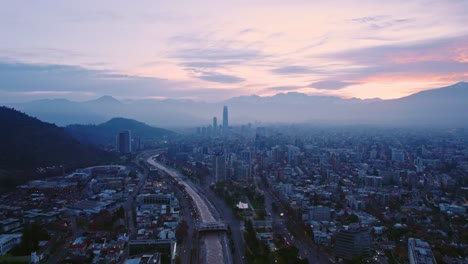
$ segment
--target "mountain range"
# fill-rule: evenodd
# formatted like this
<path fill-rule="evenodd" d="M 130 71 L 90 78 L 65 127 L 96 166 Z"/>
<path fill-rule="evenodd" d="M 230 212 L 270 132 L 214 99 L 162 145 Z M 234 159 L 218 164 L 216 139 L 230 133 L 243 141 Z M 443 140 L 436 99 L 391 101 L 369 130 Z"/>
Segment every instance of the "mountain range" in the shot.
<path fill-rule="evenodd" d="M 451 86 L 419 92 L 403 98 L 388 100 L 377 100 L 346 99 L 330 96 L 311 96 L 296 92 L 282 93 L 268 97 L 261 97 L 256 95 L 236 97 L 222 102 L 212 103 L 173 99 L 120 101 L 110 96 L 104 96 L 94 100 L 82 102 L 75 102 L 64 99 L 42 100 L 10 105 L 40 119 L 63 126 L 77 123 L 84 124 L 98 124 L 117 116 L 136 119 L 160 127 L 185 127 L 205 125 L 210 125 L 213 116 L 217 116 L 221 121 L 223 105 L 227 105 L 229 109 L 230 124 L 236 124 L 252 122 L 275 123 L 305 123 L 309 122 L 322 123 L 391 125 L 452 126 L 468 126 L 468 83 L 461 82 Z"/>

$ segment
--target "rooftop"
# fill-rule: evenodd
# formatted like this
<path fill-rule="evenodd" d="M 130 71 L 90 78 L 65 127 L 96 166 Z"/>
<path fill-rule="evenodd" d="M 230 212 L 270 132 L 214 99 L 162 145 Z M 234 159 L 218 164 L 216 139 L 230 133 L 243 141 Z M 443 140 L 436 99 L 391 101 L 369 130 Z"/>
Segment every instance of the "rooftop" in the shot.
<path fill-rule="evenodd" d="M 414 263 L 417 264 L 431 264 L 436 263 L 431 250 L 429 243 L 426 242 L 422 240 L 413 238 L 409 238 L 408 241 L 409 246 L 409 250 L 412 251 L 413 259 Z M 410 257 L 411 259 L 411 254 Z"/>

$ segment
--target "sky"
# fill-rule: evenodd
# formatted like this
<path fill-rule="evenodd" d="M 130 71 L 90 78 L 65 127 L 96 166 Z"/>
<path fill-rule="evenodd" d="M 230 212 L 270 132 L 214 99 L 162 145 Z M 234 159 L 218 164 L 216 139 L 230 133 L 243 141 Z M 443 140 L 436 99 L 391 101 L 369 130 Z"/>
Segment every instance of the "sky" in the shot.
<path fill-rule="evenodd" d="M 270 96 L 278 93 L 299 92 L 311 95 L 331 95 L 346 98 L 399 98 L 423 90 L 445 86 L 468 79 L 468 1 L 464 0 L 327 1 L 313 0 L 264 0 L 206 1 L 202 0 L 170 1 L 145 0 L 135 1 L 97 1 L 91 0 L 69 1 L 51 0 L 29 1 L 18 0 L 12 1 L 0 0 L 0 102 L 16 102 L 47 98 L 64 98 L 81 101 L 108 95 L 121 99 L 190 99 L 202 101 L 219 101 L 242 95 Z"/>

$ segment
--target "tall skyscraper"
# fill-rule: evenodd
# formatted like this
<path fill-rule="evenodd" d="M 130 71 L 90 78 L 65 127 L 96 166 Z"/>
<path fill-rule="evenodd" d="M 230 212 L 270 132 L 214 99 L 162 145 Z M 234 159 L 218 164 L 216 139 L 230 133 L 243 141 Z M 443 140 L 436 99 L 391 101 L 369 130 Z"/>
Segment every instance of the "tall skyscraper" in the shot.
<path fill-rule="evenodd" d="M 227 132 L 228 128 L 228 110 L 227 106 L 224 106 L 223 111 L 223 131 L 226 132 Z"/>
<path fill-rule="evenodd" d="M 117 139 L 117 151 L 118 151 L 123 154 L 130 153 L 131 151 L 131 132 L 127 130 L 128 131 L 122 131 L 118 134 Z"/>
<path fill-rule="evenodd" d="M 217 117 L 213 117 L 213 131 L 216 135 L 217 130 L 218 126 L 217 128 Z"/>

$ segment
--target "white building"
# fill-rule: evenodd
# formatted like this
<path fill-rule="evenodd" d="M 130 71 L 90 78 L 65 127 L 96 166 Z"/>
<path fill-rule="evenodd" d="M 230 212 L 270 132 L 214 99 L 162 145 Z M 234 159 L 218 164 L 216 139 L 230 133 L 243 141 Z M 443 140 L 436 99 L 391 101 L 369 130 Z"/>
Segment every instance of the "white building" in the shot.
<path fill-rule="evenodd" d="M 22 234 L 3 234 L 1 235 L 0 236 L 0 255 L 4 255 L 9 251 L 16 245 L 18 245 L 21 241 Z"/>
<path fill-rule="evenodd" d="M 414 238 L 409 238 L 408 241 L 408 256 L 410 263 L 411 264 L 436 264 L 436 261 L 433 255 L 430 245 L 426 242 L 422 240 Z"/>
<path fill-rule="evenodd" d="M 167 229 L 163 229 L 163 231 L 162 229 L 158 235 L 159 238 L 162 239 L 175 239 L 175 232 L 173 230 Z"/>

